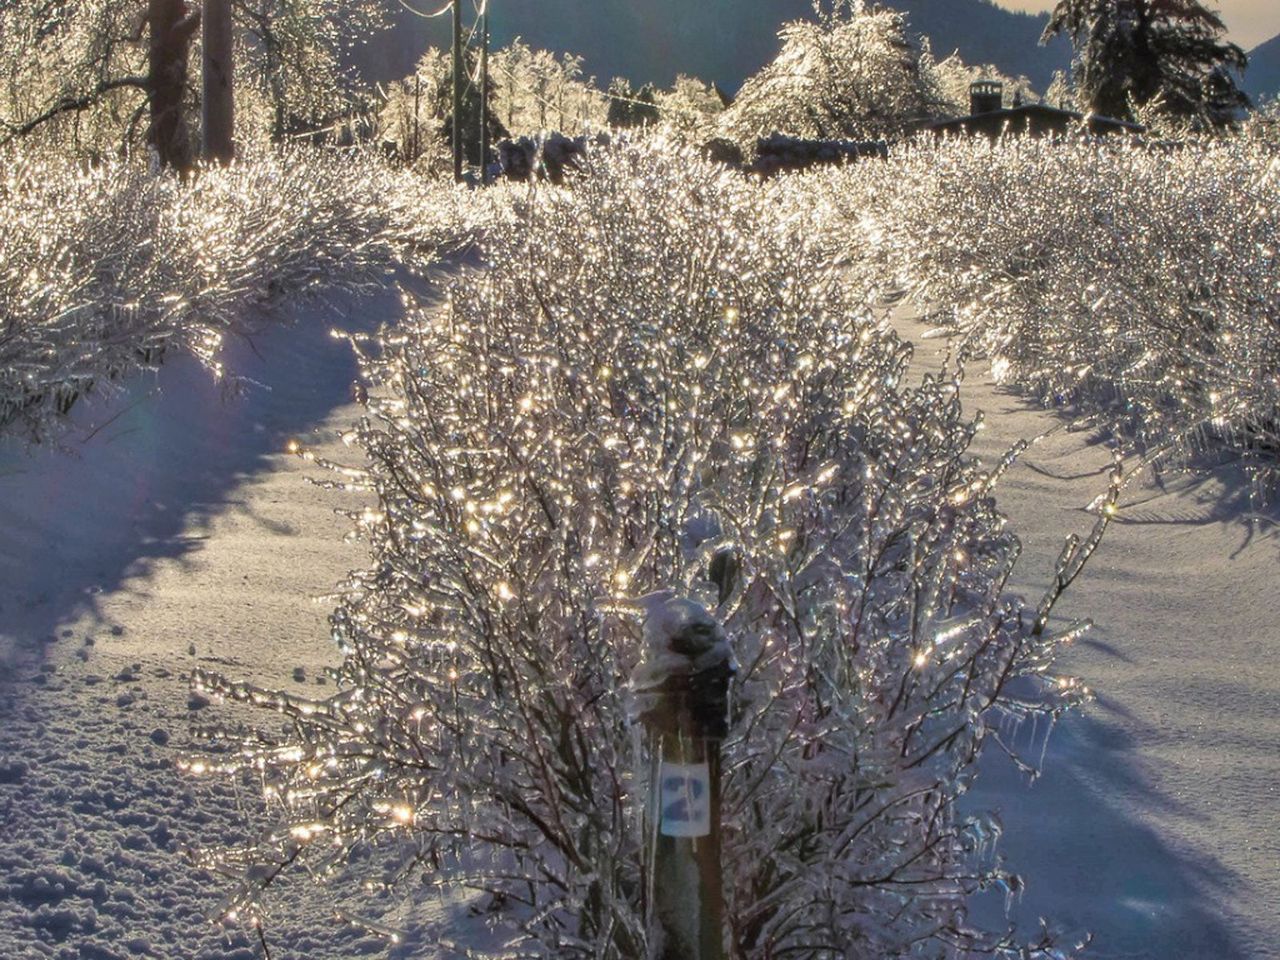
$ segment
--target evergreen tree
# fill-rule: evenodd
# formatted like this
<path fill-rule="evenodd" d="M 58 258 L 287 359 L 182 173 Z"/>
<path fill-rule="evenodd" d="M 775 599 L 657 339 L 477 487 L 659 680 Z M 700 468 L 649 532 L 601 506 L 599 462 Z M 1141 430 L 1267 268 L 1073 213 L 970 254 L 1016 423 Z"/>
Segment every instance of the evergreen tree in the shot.
<path fill-rule="evenodd" d="M 612 128 L 630 128 L 654 125 L 659 121 L 660 111 L 657 102 L 657 92 L 652 84 L 646 84 L 636 92 L 624 78 L 615 78 L 609 86 L 608 95 L 610 99 L 607 121 Z"/>
<path fill-rule="evenodd" d="M 1229 122 L 1235 113 L 1250 103 L 1231 72 L 1243 70 L 1248 60 L 1242 48 L 1221 38 L 1226 28 L 1219 15 L 1196 0 L 1060 0 L 1050 17 L 1041 42 L 1063 33 L 1071 38 L 1076 51 L 1074 71 L 1080 99 L 1093 112 L 1121 118 L 1132 118 L 1135 107 L 1152 106 L 1162 113 L 1186 117 L 1199 117 L 1216 124 Z"/>
<path fill-rule="evenodd" d="M 513 136 L 539 134 L 550 129 L 576 135 L 585 127 L 598 127 L 604 125 L 607 106 L 603 91 L 596 88 L 594 77 L 584 76 L 582 58 L 566 53 L 558 56 L 550 51 L 532 48 L 518 39 L 508 46 L 493 53 L 490 60 L 491 73 L 500 80 L 494 109 Z"/>
<path fill-rule="evenodd" d="M 724 110 L 724 101 L 714 84 L 707 84 L 697 78 L 680 74 L 669 90 L 659 92 L 658 96 L 660 116 L 666 130 L 686 141 L 701 143 L 716 135 L 715 125 L 718 117 Z"/>
<path fill-rule="evenodd" d="M 642 126 L 656 125 L 660 117 L 660 110 L 657 103 L 657 91 L 654 85 L 647 82 L 640 90 L 636 97 L 637 102 L 632 105 L 632 111 L 633 125 Z"/>

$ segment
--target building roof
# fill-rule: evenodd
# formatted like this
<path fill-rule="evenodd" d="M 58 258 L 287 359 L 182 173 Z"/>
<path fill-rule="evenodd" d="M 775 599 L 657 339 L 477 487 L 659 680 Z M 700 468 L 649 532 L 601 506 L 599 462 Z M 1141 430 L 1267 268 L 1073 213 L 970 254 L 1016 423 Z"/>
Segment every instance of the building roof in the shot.
<path fill-rule="evenodd" d="M 1110 117 L 1093 114 L 1088 115 L 1043 104 L 1026 104 L 927 124 L 924 128 L 938 133 L 959 132 L 998 132 L 1004 129 L 1024 130 L 1029 129 L 1065 129 L 1072 125 L 1084 122 L 1092 133 L 1130 132 L 1139 133 L 1146 131 L 1142 125 Z"/>

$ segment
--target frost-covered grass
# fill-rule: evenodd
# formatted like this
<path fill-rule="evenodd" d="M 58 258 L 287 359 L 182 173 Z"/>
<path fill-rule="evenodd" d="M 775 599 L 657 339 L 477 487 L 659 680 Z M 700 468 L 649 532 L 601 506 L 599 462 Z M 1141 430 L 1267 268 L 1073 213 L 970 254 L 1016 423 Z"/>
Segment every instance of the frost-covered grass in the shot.
<path fill-rule="evenodd" d="M 339 470 L 339 479 L 378 497 L 355 521 L 371 550 L 369 568 L 352 576 L 331 624 L 344 653 L 334 696 L 311 700 L 204 673 L 195 679 L 202 693 L 274 711 L 261 729 L 213 727 L 211 749 L 188 768 L 261 778 L 272 827 L 209 862 L 244 874 L 226 909 L 254 919 L 273 879 L 285 867 L 325 874 L 348 862 L 374 882 L 463 885 L 495 895 L 489 920 L 509 937 L 514 956 L 638 960 L 657 947 L 645 877 L 652 864 L 645 814 L 647 747 L 628 719 L 627 679 L 642 654 L 637 627 L 617 610 L 618 599 L 668 588 L 706 603 L 724 621 L 740 663 L 724 754 L 727 933 L 733 958 L 951 955 L 954 950 L 1039 958 L 1068 955 L 967 926 L 966 897 L 986 885 L 1017 885 L 992 853 L 993 822 L 956 811 L 983 748 L 1000 748 L 999 720 L 1054 714 L 1079 698 L 1079 685 L 1049 675 L 1058 638 L 1042 630 L 1055 594 L 1034 611 L 1003 589 L 1018 549 L 991 497 L 995 477 L 965 456 L 975 427 L 961 415 L 955 382 L 903 383 L 908 349 L 875 321 L 789 212 L 751 182 L 685 156 L 632 147 L 595 154 L 572 190 L 538 189 L 516 207 L 517 229 L 493 233 L 484 247 L 489 268 L 458 277 L 444 306 L 383 334 L 364 356 L 375 389 L 353 438 L 368 456 L 368 468 Z M 719 607 L 706 573 L 710 556 L 727 549 L 740 561 L 736 588 Z M 1059 582 L 1071 579 L 1107 524 L 1104 510 L 1093 537 L 1063 553 Z"/>
<path fill-rule="evenodd" d="M 85 170 L 76 160 L 38 151 L 9 152 L 0 186 L 0 432 L 19 432 L 36 441 L 57 433 L 61 416 L 86 394 L 158 362 L 171 350 L 190 351 L 222 378 L 219 352 L 225 336 L 251 333 L 270 318 L 269 306 L 302 295 L 372 282 L 406 245 L 429 254 L 464 235 L 468 200 L 450 185 L 428 182 L 392 170 L 376 157 L 303 150 L 256 155 L 227 169 L 206 169 L 185 184 L 173 175 L 157 175 L 134 163 L 108 163 Z"/>
<path fill-rule="evenodd" d="M 897 152 L 888 164 L 864 164 L 807 184 L 820 198 L 811 201 L 830 237 L 849 244 L 844 253 L 865 268 L 868 284 L 905 289 L 943 331 L 958 339 L 966 351 L 989 358 L 997 377 L 1099 420 L 1135 442 L 1150 456 L 1181 463 L 1205 453 L 1241 456 L 1263 492 L 1276 485 L 1280 449 L 1280 152 L 1263 138 L 1242 136 L 1175 147 L 1128 146 L 1118 142 L 1057 144 L 1044 141 L 972 142 L 915 145 Z"/>

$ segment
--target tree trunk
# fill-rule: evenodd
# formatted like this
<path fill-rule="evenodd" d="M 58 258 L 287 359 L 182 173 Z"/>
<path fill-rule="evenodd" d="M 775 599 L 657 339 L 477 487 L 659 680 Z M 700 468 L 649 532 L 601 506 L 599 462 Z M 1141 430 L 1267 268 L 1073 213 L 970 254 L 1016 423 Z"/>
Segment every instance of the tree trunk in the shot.
<path fill-rule="evenodd" d="M 480 140 L 480 163 L 482 184 L 489 184 L 488 170 L 489 156 L 489 136 L 490 130 L 488 121 L 490 102 L 489 75 L 489 17 L 486 4 L 481 20 L 481 73 Z"/>
<path fill-rule="evenodd" d="M 461 0 L 452 0 L 452 125 L 451 137 L 453 157 L 454 180 L 460 182 L 463 177 L 463 148 L 461 115 L 462 109 L 463 75 Z"/>
<path fill-rule="evenodd" d="M 187 85 L 190 42 L 200 22 L 199 11 L 189 12 L 185 0 L 149 0 L 148 11 L 150 34 L 148 86 L 151 97 L 151 124 L 147 139 L 155 150 L 161 166 L 174 168 L 185 173 L 191 168 L 193 159 L 191 140 L 183 109 L 184 96 Z"/>
<path fill-rule="evenodd" d="M 231 0 L 204 0 L 203 33 L 203 151 L 205 158 L 227 164 L 234 158 L 233 44 Z"/>

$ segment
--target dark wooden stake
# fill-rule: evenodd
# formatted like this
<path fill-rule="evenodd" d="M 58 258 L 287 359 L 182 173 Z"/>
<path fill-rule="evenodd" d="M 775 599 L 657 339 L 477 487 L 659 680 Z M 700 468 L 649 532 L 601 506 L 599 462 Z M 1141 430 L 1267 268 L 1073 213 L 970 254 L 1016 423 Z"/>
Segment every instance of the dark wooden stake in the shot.
<path fill-rule="evenodd" d="M 463 177 L 462 102 L 463 98 L 462 14 L 461 0 L 453 0 L 452 11 L 452 144 L 455 181 L 461 181 Z"/>
<path fill-rule="evenodd" d="M 665 736 L 662 741 L 660 771 L 674 764 L 684 767 L 708 766 L 708 793 L 709 833 L 699 837 L 668 836 L 659 829 L 654 852 L 654 911 L 664 935 L 660 960 L 723 960 L 724 905 L 722 884 L 720 812 L 720 745 L 718 739 L 686 739 Z M 668 811 L 658 810 L 660 819 Z M 701 798 L 690 798 L 696 804 Z"/>
<path fill-rule="evenodd" d="M 657 829 L 653 860 L 653 909 L 664 938 L 659 960 L 724 960 L 724 907 L 721 856 L 721 743 L 727 732 L 727 691 L 733 668 L 725 662 L 693 676 L 671 677 L 665 682 L 654 706 L 641 717 L 659 754 L 658 781 L 655 785 Z"/>
<path fill-rule="evenodd" d="M 481 70 L 480 147 L 481 177 L 482 183 L 487 185 L 489 181 L 488 168 L 489 140 L 489 131 L 487 123 L 487 116 L 489 108 L 489 19 L 488 4 L 493 0 L 486 0 L 481 23 Z"/>

